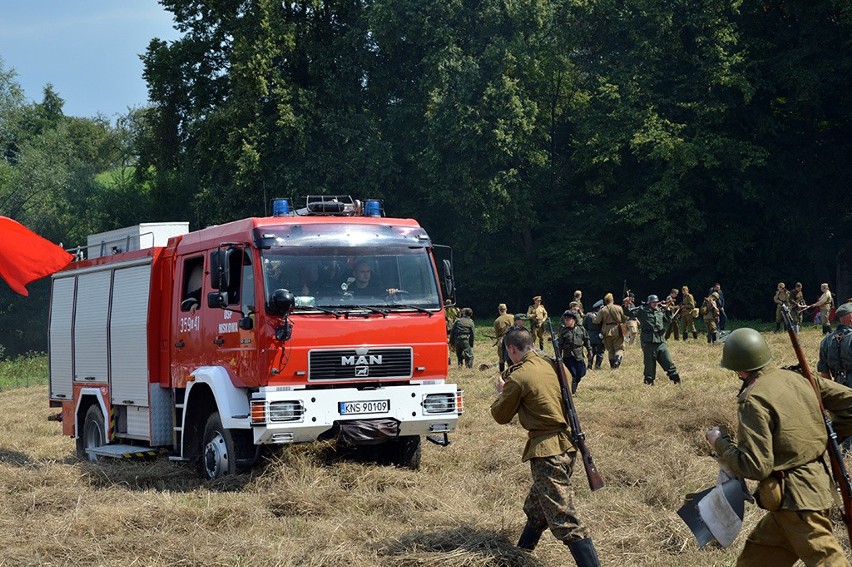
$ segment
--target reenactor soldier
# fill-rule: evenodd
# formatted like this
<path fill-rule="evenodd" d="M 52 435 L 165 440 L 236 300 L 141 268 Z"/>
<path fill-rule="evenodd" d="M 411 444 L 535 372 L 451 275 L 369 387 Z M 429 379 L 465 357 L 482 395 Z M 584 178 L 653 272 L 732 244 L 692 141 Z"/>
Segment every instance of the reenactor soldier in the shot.
<path fill-rule="evenodd" d="M 581 304 L 575 301 L 571 301 L 569 304 L 569 308 L 567 308 L 578 316 L 578 318 L 582 318 L 581 308 Z"/>
<path fill-rule="evenodd" d="M 527 313 L 527 318 L 530 322 L 530 329 L 533 335 L 538 341 L 539 349 L 544 350 L 545 324 L 549 315 L 541 302 L 542 300 L 541 296 L 535 296 L 533 299 L 533 305 L 529 306 Z"/>
<path fill-rule="evenodd" d="M 473 350 L 475 329 L 475 325 L 472 319 L 473 313 L 472 308 L 462 308 L 461 315 L 456 321 L 451 331 L 449 340 L 451 345 L 454 345 L 457 357 L 458 366 L 462 366 L 463 362 L 467 368 L 473 368 Z"/>
<path fill-rule="evenodd" d="M 595 315 L 603 306 L 603 300 L 598 300 L 592 307 L 592 311 L 586 313 L 583 319 L 583 325 L 589 337 L 592 350 L 593 360 L 589 360 L 589 368 L 600 369 L 603 360 L 604 346 L 602 331 L 602 324 L 594 322 Z"/>
<path fill-rule="evenodd" d="M 559 331 L 558 342 L 563 362 L 572 377 L 572 384 L 571 389 L 572 393 L 576 393 L 580 381 L 586 374 L 586 367 L 584 353 L 584 347 L 591 362 L 592 358 L 592 351 L 589 337 L 584 328 L 578 324 L 578 314 L 570 310 L 566 310 L 562 317 L 562 326 Z"/>
<path fill-rule="evenodd" d="M 525 324 L 526 316 L 522 313 L 518 313 L 513 316 L 514 321 L 513 322 L 513 328 L 525 328 Z"/>
<path fill-rule="evenodd" d="M 782 305 L 785 305 L 789 307 L 790 299 L 790 295 L 783 282 L 779 282 L 777 286 L 776 292 L 773 299 L 776 305 L 776 311 L 775 332 L 777 333 L 781 331 L 782 323 L 786 331 L 786 324 L 784 324 L 782 312 Z"/>
<path fill-rule="evenodd" d="M 718 325 L 720 318 L 720 310 L 717 303 L 718 299 L 718 293 L 712 292 L 704 301 L 701 309 L 705 325 L 707 329 L 707 340 L 708 344 L 712 344 L 716 342 L 718 334 Z"/>
<path fill-rule="evenodd" d="M 555 361 L 533 350 L 534 340 L 530 332 L 523 328 L 513 329 L 504 336 L 504 345 L 513 363 L 503 377 L 497 377 L 496 388 L 499 396 L 491 406 L 491 414 L 498 424 L 508 424 L 517 415 L 519 423 L 528 433 L 522 459 L 529 462 L 533 484 L 523 506 L 527 520 L 517 546 L 527 551 L 533 551 L 546 528 L 559 540 L 566 544 L 579 567 L 599 567 L 600 563 L 587 527 L 579 518 L 574 505 L 571 477 L 576 459 L 576 451 L 563 406 Z"/>
<path fill-rule="evenodd" d="M 681 384 L 681 379 L 677 369 L 671 358 L 664 335 L 665 329 L 670 325 L 672 314 L 669 304 L 661 308 L 658 296 L 653 294 L 648 296 L 646 304 L 635 308 L 632 304 L 626 304 L 626 308 L 631 315 L 636 317 L 640 324 L 640 339 L 644 364 L 644 384 L 653 386 L 655 379 L 657 362 L 660 365 L 674 384 Z"/>
<path fill-rule="evenodd" d="M 581 319 L 585 314 L 582 302 L 582 290 L 575 290 L 572 304 L 573 303 L 577 303 L 577 313 Z"/>
<path fill-rule="evenodd" d="M 818 307 L 820 312 L 820 320 L 822 327 L 823 334 L 831 333 L 830 317 L 830 313 L 833 306 L 833 299 L 828 283 L 823 283 L 821 286 L 821 295 L 817 302 L 807 307 L 809 308 Z"/>
<path fill-rule="evenodd" d="M 697 315 L 696 313 L 697 309 L 695 300 L 692 294 L 690 294 L 688 286 L 684 285 L 682 288 L 682 299 L 681 306 L 679 311 L 681 324 L 682 336 L 683 340 L 686 341 L 690 332 L 692 333 L 694 339 L 698 339 L 698 334 L 694 323 L 694 319 Z"/>
<path fill-rule="evenodd" d="M 807 309 L 807 306 L 802 289 L 802 283 L 797 281 L 789 296 L 790 314 L 794 325 L 794 329 L 797 333 L 799 332 L 803 316 L 802 314 L 805 309 Z"/>
<path fill-rule="evenodd" d="M 494 322 L 494 336 L 497 343 L 499 362 L 499 371 L 502 373 L 505 369 L 505 364 L 507 359 L 503 345 L 503 338 L 506 332 L 514 324 L 514 318 L 507 313 L 507 305 L 502 303 L 498 305 L 498 316 Z"/>
<path fill-rule="evenodd" d="M 675 312 L 677 316 L 673 316 L 670 321 L 665 332 L 665 339 L 668 340 L 673 334 L 675 340 L 680 340 L 680 336 L 678 326 L 680 315 L 680 311 L 679 309 Z M 664 302 L 668 309 L 671 309 L 677 306 L 676 303 L 679 292 L 678 288 L 672 288 L 669 295 L 666 298 Z"/>
<path fill-rule="evenodd" d="M 627 318 L 621 306 L 614 304 L 614 299 L 612 293 L 607 293 L 604 297 L 604 306 L 594 315 L 593 322 L 596 324 L 601 324 L 604 344 L 608 357 L 609 363 L 611 368 L 618 368 L 622 362 L 624 350 L 624 339 L 622 325 L 626 324 Z"/>
<path fill-rule="evenodd" d="M 445 310 L 446 322 L 447 336 L 449 336 L 454 324 L 458 318 L 460 314 L 458 307 L 454 306 L 451 299 L 445 299 Z"/>
<path fill-rule="evenodd" d="M 823 338 L 820 345 L 817 369 L 822 378 L 830 379 L 852 388 L 852 302 L 847 302 L 837 308 L 836 314 L 839 324 L 836 330 Z"/>
<path fill-rule="evenodd" d="M 791 566 L 800 559 L 807 566 L 849 565 L 843 550 L 833 532 L 830 510 L 834 505 L 834 485 L 824 458 L 828 436 L 819 402 L 809 381 L 796 372 L 770 367 L 771 353 L 762 335 L 753 329 L 740 328 L 727 335 L 720 366 L 735 371 L 743 383 L 738 398 L 738 428 L 735 442 L 723 427 L 714 427 L 707 432 L 706 437 L 724 468 L 731 474 L 758 481 L 758 505 L 768 511 L 748 536 L 736 564 L 738 567 Z M 852 389 L 833 382 L 815 377 L 825 410 L 831 411 L 835 428 L 840 437 L 848 435 L 852 428 Z"/>

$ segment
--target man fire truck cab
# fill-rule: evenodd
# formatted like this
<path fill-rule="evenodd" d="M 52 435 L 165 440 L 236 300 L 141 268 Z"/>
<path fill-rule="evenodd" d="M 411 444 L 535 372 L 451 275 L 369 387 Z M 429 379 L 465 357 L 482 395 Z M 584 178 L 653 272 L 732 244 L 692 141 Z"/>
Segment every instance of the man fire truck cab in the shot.
<path fill-rule="evenodd" d="M 256 463 L 262 446 L 335 438 L 350 445 L 373 445 L 383 460 L 415 469 L 419 466 L 422 436 L 445 445 L 463 409 L 462 391 L 447 382 L 448 358 L 441 286 L 449 297 L 454 293 L 451 261 L 442 260 L 443 276 L 439 281 L 431 239 L 415 220 L 385 218 L 380 201 L 360 202 L 344 196 L 308 196 L 302 209 L 292 210 L 288 199 L 274 202 L 272 217 L 249 218 L 192 232 L 163 233 L 161 222 L 117 231 L 113 242 L 90 236 L 87 254 L 52 276 L 49 339 L 50 406 L 60 408 L 63 433 L 76 438 L 78 455 L 85 460 L 167 451 L 173 460 L 196 461 L 199 474 L 211 480 Z M 152 246 L 143 245 L 143 233 L 151 237 Z"/>

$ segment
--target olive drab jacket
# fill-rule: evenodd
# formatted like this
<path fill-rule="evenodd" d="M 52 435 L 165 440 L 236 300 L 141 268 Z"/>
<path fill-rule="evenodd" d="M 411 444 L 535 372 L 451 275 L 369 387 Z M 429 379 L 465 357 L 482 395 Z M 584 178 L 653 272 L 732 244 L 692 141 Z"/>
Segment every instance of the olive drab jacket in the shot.
<path fill-rule="evenodd" d="M 554 361 L 533 351 L 529 351 L 520 362 L 511 366 L 504 375 L 505 383 L 502 392 L 491 406 L 491 414 L 498 424 L 508 424 L 517 414 L 521 427 L 536 434 L 528 438 L 523 454 L 523 462 L 533 458 L 560 455 L 566 451 L 575 451 L 570 435 L 570 429 L 564 413 L 560 385 Z"/>
<path fill-rule="evenodd" d="M 495 339 L 499 341 L 510 327 L 514 324 L 514 316 L 505 313 L 500 315 L 495 319 L 494 324 Z"/>
<path fill-rule="evenodd" d="M 604 337 L 611 336 L 618 336 L 620 332 L 620 325 L 628 321 L 621 306 L 613 304 L 608 304 L 601 308 L 595 315 L 593 321 L 602 325 L 602 333 Z"/>
<path fill-rule="evenodd" d="M 736 442 L 725 431 L 716 441 L 714 447 L 720 460 L 735 474 L 754 480 L 764 480 L 773 473 L 784 472 L 782 510 L 826 510 L 834 505 L 833 486 L 827 470 L 827 456 L 823 457 L 827 444 L 827 433 L 816 395 L 808 379 L 797 373 L 789 370 L 765 368 L 752 373 L 744 383 L 738 398 L 738 415 L 739 423 Z M 852 432 L 852 388 L 816 377 L 824 405 L 834 416 L 835 429 L 840 439 Z"/>
<path fill-rule="evenodd" d="M 460 311 L 457 306 L 447 306 L 445 310 L 446 314 L 446 323 L 447 333 L 449 334 L 453 326 L 460 315 Z"/>
<path fill-rule="evenodd" d="M 591 312 L 587 312 L 583 319 L 583 326 L 587 332 L 591 345 L 603 345 L 602 333 L 602 324 L 594 322 L 595 313 Z"/>
<path fill-rule="evenodd" d="M 786 289 L 778 289 L 775 294 L 773 300 L 777 305 L 788 305 L 789 307 L 790 301 L 790 292 Z"/>
<path fill-rule="evenodd" d="M 636 317 L 640 324 L 640 339 L 641 343 L 661 343 L 665 342 L 665 332 L 672 319 L 673 315 L 671 311 L 664 309 L 653 309 L 649 306 L 644 305 L 628 309 L 629 316 Z"/>
<path fill-rule="evenodd" d="M 694 297 L 691 293 L 684 293 L 683 298 L 681 304 L 681 310 L 685 315 L 692 316 L 693 311 L 696 307 L 696 303 Z"/>
<path fill-rule="evenodd" d="M 575 360 L 580 361 L 584 361 L 584 347 L 591 352 L 591 344 L 586 330 L 578 324 L 571 328 L 564 326 L 561 327 L 558 334 L 558 342 L 561 352 L 563 358 L 571 357 Z"/>
<path fill-rule="evenodd" d="M 535 305 L 530 305 L 527 312 L 527 317 L 531 322 L 532 328 L 537 328 L 541 326 L 548 318 L 548 314 L 544 306 L 540 304 L 537 308 Z"/>
<path fill-rule="evenodd" d="M 461 343 L 473 347 L 474 343 L 475 325 L 472 319 L 468 317 L 459 317 L 456 321 L 451 330 L 449 339 L 449 343 L 457 346 Z"/>

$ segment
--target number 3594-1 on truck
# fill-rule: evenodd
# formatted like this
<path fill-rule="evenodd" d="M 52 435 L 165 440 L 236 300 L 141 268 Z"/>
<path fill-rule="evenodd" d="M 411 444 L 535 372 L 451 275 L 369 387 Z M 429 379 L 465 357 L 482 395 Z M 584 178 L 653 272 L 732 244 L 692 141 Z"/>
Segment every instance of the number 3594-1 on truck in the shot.
<path fill-rule="evenodd" d="M 448 358 L 441 288 L 453 295 L 452 263 L 442 259 L 442 277 L 436 269 L 435 247 L 416 220 L 385 218 L 379 201 L 360 202 L 347 197 L 307 197 L 303 208 L 292 211 L 288 199 L 274 202 L 272 217 L 250 218 L 186 233 L 186 223 L 150 223 L 89 237 L 88 255 L 52 276 L 49 334 L 50 405 L 62 409 L 53 419 L 61 420 L 63 433 L 76 438 L 78 455 L 85 460 L 167 451 L 173 460 L 196 461 L 200 476 L 213 479 L 256 463 L 261 447 L 333 438 L 351 445 L 373 445 L 380 459 L 413 469 L 419 466 L 422 436 L 445 445 L 463 410 L 462 392 L 447 381 Z"/>

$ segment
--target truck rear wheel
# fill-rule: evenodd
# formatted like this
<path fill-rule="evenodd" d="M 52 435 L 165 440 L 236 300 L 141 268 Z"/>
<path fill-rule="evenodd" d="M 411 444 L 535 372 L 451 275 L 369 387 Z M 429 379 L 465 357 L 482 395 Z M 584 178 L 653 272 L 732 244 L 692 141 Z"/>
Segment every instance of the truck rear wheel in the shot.
<path fill-rule="evenodd" d="M 82 433 L 77 439 L 76 447 L 78 456 L 81 460 L 92 461 L 97 461 L 99 457 L 87 450 L 106 445 L 106 436 L 104 426 L 104 416 L 98 404 L 93 404 L 88 409 L 85 415 L 83 423 Z"/>
<path fill-rule="evenodd" d="M 221 418 L 218 412 L 214 412 L 207 418 L 201 444 L 200 456 L 198 460 L 198 472 L 201 477 L 207 480 L 211 480 L 236 473 L 236 455 L 233 438 L 230 431 L 222 426 Z"/>

